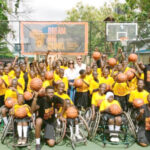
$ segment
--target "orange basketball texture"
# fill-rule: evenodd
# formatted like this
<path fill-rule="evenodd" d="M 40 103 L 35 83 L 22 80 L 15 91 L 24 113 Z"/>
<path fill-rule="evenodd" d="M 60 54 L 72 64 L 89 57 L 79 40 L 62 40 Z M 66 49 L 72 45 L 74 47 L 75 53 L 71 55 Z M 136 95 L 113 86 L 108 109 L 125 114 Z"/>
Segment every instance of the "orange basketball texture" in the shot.
<path fill-rule="evenodd" d="M 141 99 L 134 99 L 133 102 L 133 106 L 137 108 L 138 108 L 144 105 L 144 101 Z"/>
<path fill-rule="evenodd" d="M 52 71 L 47 71 L 45 74 L 45 78 L 48 80 L 52 80 L 54 75 Z"/>
<path fill-rule="evenodd" d="M 99 60 L 101 56 L 101 53 L 96 51 L 93 53 L 93 57 L 95 60 Z"/>
<path fill-rule="evenodd" d="M 98 100 L 97 105 L 99 108 L 103 100 Z"/>
<path fill-rule="evenodd" d="M 45 88 L 41 88 L 38 93 L 39 96 L 41 97 L 45 96 Z"/>
<path fill-rule="evenodd" d="M 133 79 L 135 74 L 133 74 L 135 73 L 129 70 L 125 73 L 127 76 L 128 80 L 132 80 Z"/>
<path fill-rule="evenodd" d="M 0 86 L 4 85 L 3 84 L 3 81 L 0 77 Z"/>
<path fill-rule="evenodd" d="M 30 85 L 31 89 L 35 91 L 39 91 L 42 87 L 42 80 L 38 78 L 33 78 L 30 83 Z"/>
<path fill-rule="evenodd" d="M 120 83 L 125 82 L 127 79 L 127 75 L 123 73 L 119 73 L 117 76 L 117 81 Z"/>
<path fill-rule="evenodd" d="M 136 62 L 138 58 L 139 57 L 135 54 L 130 54 L 128 58 L 129 61 L 132 62 Z"/>
<path fill-rule="evenodd" d="M 14 105 L 14 103 L 15 105 L 17 100 L 13 98 L 7 98 L 5 101 L 5 106 L 8 108 L 12 108 Z"/>
<path fill-rule="evenodd" d="M 83 83 L 82 79 L 75 79 L 74 84 L 75 88 L 76 86 L 77 88 L 82 87 Z"/>
<path fill-rule="evenodd" d="M 108 62 L 110 66 L 114 66 L 118 63 L 117 62 L 115 58 L 110 58 L 108 61 Z"/>
<path fill-rule="evenodd" d="M 28 91 L 25 91 L 24 94 L 24 99 L 27 100 L 27 101 L 32 99 L 33 97 L 32 93 Z"/>
<path fill-rule="evenodd" d="M 110 109 L 110 113 L 114 115 L 119 115 L 120 114 L 122 110 L 119 105 L 115 104 L 113 104 L 109 107 Z"/>
<path fill-rule="evenodd" d="M 27 111 L 25 107 L 21 107 L 15 110 L 15 117 L 19 118 L 23 118 L 27 116 Z"/>
<path fill-rule="evenodd" d="M 72 118 L 72 119 L 77 117 L 78 116 L 78 112 L 76 108 L 71 106 L 72 107 L 67 108 L 66 112 L 67 118 Z"/>

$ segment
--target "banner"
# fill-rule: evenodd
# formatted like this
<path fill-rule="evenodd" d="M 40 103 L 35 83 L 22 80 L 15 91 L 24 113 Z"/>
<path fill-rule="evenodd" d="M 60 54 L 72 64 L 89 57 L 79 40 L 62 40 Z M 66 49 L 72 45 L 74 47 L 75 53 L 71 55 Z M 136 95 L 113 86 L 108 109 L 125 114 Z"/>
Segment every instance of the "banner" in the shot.
<path fill-rule="evenodd" d="M 59 52 L 60 53 L 66 55 L 75 55 L 77 54 L 84 55 L 88 53 L 88 23 L 86 22 L 21 22 L 20 26 L 21 48 L 21 53 L 24 54 L 28 55 L 39 54 L 43 54 L 48 51 L 52 52 L 49 54 L 55 54 Z"/>

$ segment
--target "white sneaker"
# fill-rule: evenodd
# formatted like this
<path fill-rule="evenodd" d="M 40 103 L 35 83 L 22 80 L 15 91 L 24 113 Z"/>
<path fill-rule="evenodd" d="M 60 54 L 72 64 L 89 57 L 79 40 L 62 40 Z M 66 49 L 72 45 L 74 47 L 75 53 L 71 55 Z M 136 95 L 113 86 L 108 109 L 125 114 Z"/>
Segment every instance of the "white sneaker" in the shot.
<path fill-rule="evenodd" d="M 115 137 L 115 142 L 119 142 L 119 138 L 117 137 Z"/>
<path fill-rule="evenodd" d="M 70 138 L 72 141 L 76 141 L 75 136 L 70 136 Z"/>
<path fill-rule="evenodd" d="M 110 140 L 111 142 L 115 142 L 115 137 L 111 137 Z"/>
<path fill-rule="evenodd" d="M 77 134 L 75 135 L 78 140 L 81 140 L 82 138 L 83 137 L 79 134 Z"/>

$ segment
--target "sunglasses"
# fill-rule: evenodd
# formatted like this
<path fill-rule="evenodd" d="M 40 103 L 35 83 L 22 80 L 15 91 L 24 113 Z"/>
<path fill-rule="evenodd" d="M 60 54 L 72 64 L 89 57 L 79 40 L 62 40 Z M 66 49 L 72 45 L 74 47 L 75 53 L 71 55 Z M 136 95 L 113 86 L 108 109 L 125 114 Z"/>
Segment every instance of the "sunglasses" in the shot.
<path fill-rule="evenodd" d="M 83 58 L 79 58 L 76 60 L 81 60 Z"/>
<path fill-rule="evenodd" d="M 75 64 L 72 62 L 68 63 L 71 64 Z"/>

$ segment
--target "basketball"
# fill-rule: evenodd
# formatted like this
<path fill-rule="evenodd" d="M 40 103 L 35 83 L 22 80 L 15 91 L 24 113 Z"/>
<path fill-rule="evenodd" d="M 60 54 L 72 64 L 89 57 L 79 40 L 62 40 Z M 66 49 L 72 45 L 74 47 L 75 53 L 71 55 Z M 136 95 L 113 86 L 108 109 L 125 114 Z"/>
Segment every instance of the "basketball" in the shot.
<path fill-rule="evenodd" d="M 134 99 L 133 102 L 133 106 L 137 108 L 138 108 L 144 105 L 144 101 L 141 99 Z"/>
<path fill-rule="evenodd" d="M 30 83 L 30 85 L 31 89 L 35 91 L 39 91 L 42 87 L 42 80 L 38 78 L 33 78 Z"/>
<path fill-rule="evenodd" d="M 14 105 L 14 103 L 15 105 L 17 100 L 13 98 L 10 98 L 10 97 L 6 99 L 5 102 L 5 106 L 8 108 L 12 108 Z"/>
<path fill-rule="evenodd" d="M 135 54 L 130 54 L 128 58 L 129 61 L 132 62 L 136 62 L 138 58 L 139 57 Z"/>
<path fill-rule="evenodd" d="M 100 99 L 100 101 L 99 99 L 97 105 L 99 108 L 103 100 Z"/>
<path fill-rule="evenodd" d="M 83 83 L 82 79 L 75 79 L 74 82 L 74 86 L 78 88 L 81 87 L 82 87 Z"/>
<path fill-rule="evenodd" d="M 133 79 L 135 75 L 134 72 L 133 72 L 129 70 L 125 73 L 127 76 L 128 80 L 132 80 Z"/>
<path fill-rule="evenodd" d="M 99 60 L 101 56 L 101 53 L 96 51 L 93 53 L 93 56 L 94 60 Z"/>
<path fill-rule="evenodd" d="M 27 111 L 25 107 L 21 107 L 16 110 L 15 111 L 15 117 L 18 118 L 23 118 L 27 116 Z"/>
<path fill-rule="evenodd" d="M 25 91 L 24 94 L 24 99 L 28 101 L 32 99 L 33 97 L 32 93 L 28 91 Z"/>
<path fill-rule="evenodd" d="M 113 67 L 114 66 L 118 63 L 117 62 L 115 58 L 111 58 L 108 60 L 108 64 Z"/>
<path fill-rule="evenodd" d="M 41 88 L 38 93 L 38 96 L 42 97 L 45 96 L 45 88 Z"/>
<path fill-rule="evenodd" d="M 117 81 L 120 83 L 125 82 L 127 79 L 127 75 L 123 73 L 119 73 L 117 76 Z"/>
<path fill-rule="evenodd" d="M 120 106 L 116 104 L 112 104 L 109 108 L 110 108 L 110 113 L 114 115 L 119 115 L 120 114 L 122 110 Z"/>
<path fill-rule="evenodd" d="M 67 118 L 72 118 L 72 119 L 77 117 L 78 116 L 78 112 L 76 108 L 72 106 L 68 108 L 67 108 L 66 112 Z"/>
<path fill-rule="evenodd" d="M 54 75 L 53 76 L 53 72 L 51 71 L 47 71 L 45 74 L 45 78 L 48 80 L 52 80 Z"/>
<path fill-rule="evenodd" d="M 3 84 L 3 81 L 0 77 L 0 86 L 4 85 Z"/>

